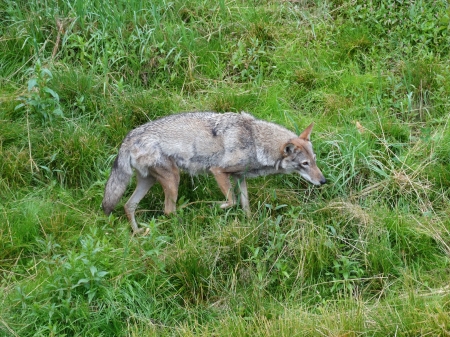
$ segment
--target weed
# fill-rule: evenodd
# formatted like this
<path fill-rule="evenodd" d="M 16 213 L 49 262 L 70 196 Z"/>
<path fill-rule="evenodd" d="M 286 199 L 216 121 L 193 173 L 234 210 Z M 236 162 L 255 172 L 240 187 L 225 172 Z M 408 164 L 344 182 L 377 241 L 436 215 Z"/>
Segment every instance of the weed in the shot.
<path fill-rule="evenodd" d="M 333 261 L 333 272 L 328 272 L 327 275 L 332 276 L 333 284 L 330 290 L 332 292 L 342 293 L 346 295 L 354 295 L 355 287 L 358 283 L 363 275 L 364 272 L 359 265 L 358 262 L 350 260 L 347 256 L 342 256 Z"/>
<path fill-rule="evenodd" d="M 251 37 L 248 41 L 239 40 L 237 44 L 236 49 L 231 56 L 230 67 L 232 76 L 235 80 L 244 82 L 251 81 L 259 82 L 264 77 L 270 74 L 270 73 L 275 67 L 270 58 L 269 54 L 271 47 L 266 45 L 265 43 L 256 38 Z"/>
<path fill-rule="evenodd" d="M 32 76 L 27 85 L 28 94 L 25 96 L 21 96 L 17 99 L 23 102 L 15 107 L 15 110 L 25 108 L 27 113 L 27 114 L 36 115 L 40 117 L 43 123 L 51 123 L 54 117 L 62 117 L 63 115 L 59 101 L 59 95 L 52 89 L 48 85 L 53 76 L 49 69 L 42 67 L 40 61 L 38 60 L 33 68 L 28 69 L 28 74 Z"/>
<path fill-rule="evenodd" d="M 443 9 L 447 7 L 446 1 L 435 1 L 431 7 L 426 1 L 418 1 L 413 3 L 407 2 L 393 2 L 392 1 L 379 1 L 359 2 L 349 10 L 349 17 L 356 22 L 363 22 L 368 24 L 369 29 L 377 34 L 386 46 L 394 49 L 398 47 L 407 53 L 412 53 L 419 52 L 423 48 L 435 52 L 448 52 L 447 47 L 443 45 L 448 37 L 444 32 L 448 27 L 448 13 Z"/>

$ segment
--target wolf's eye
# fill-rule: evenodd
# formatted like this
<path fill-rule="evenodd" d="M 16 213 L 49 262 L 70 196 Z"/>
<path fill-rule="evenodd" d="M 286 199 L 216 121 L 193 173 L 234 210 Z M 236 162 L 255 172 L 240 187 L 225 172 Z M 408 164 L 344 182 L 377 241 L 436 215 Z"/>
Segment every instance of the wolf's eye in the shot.
<path fill-rule="evenodd" d="M 307 161 L 305 161 L 300 164 L 303 166 L 309 166 L 309 162 Z"/>

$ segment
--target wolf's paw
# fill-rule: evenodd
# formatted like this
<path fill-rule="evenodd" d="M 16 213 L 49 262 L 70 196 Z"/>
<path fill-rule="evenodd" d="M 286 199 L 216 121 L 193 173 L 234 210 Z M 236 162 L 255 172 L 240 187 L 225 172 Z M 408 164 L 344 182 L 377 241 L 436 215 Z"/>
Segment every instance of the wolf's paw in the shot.
<path fill-rule="evenodd" d="M 136 235 L 145 236 L 149 233 L 150 229 L 148 228 L 139 228 L 135 230 L 133 230 L 133 235 Z"/>
<path fill-rule="evenodd" d="M 235 202 L 225 202 L 221 204 L 220 207 L 220 208 L 225 209 L 231 207 L 235 205 Z"/>

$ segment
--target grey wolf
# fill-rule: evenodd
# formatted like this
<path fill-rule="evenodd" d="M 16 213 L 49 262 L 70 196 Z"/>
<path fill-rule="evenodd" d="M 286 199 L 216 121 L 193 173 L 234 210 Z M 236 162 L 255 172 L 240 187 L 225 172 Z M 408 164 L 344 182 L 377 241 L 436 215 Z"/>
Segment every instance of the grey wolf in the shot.
<path fill-rule="evenodd" d="M 297 172 L 305 179 L 315 185 L 323 185 L 326 179 L 316 164 L 316 159 L 310 139 L 313 124 L 309 125 L 299 136 L 280 125 L 258 119 L 247 113 L 228 113 L 195 112 L 171 115 L 146 123 L 129 132 L 122 143 L 112 168 L 111 173 L 106 185 L 102 205 L 105 214 L 109 215 L 120 200 L 135 170 L 137 178 L 136 189 L 124 207 L 134 233 L 142 231 L 138 226 L 135 217 L 135 211 L 139 202 L 156 182 L 161 183 L 165 196 L 164 213 L 169 214 L 175 212 L 181 169 L 192 175 L 203 173 L 212 173 L 226 199 L 219 207 L 226 208 L 236 204 L 236 198 L 232 188 L 230 177 L 237 187 L 242 208 L 250 215 L 246 178 L 266 175 Z"/>

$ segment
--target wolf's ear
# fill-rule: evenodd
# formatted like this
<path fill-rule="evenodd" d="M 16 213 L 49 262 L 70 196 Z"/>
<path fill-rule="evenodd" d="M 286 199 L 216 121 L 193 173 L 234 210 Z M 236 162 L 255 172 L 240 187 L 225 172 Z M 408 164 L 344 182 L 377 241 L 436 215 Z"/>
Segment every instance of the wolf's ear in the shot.
<path fill-rule="evenodd" d="M 299 138 L 308 141 L 310 141 L 310 136 L 314 123 L 312 123 L 300 134 Z"/>
<path fill-rule="evenodd" d="M 284 148 L 284 155 L 286 156 L 290 155 L 294 152 L 295 148 L 295 145 L 292 143 L 287 143 Z"/>

